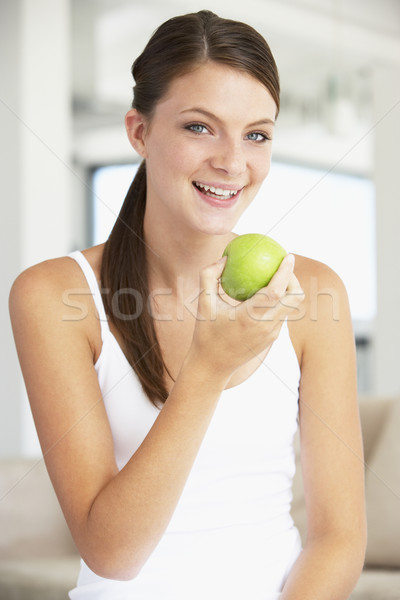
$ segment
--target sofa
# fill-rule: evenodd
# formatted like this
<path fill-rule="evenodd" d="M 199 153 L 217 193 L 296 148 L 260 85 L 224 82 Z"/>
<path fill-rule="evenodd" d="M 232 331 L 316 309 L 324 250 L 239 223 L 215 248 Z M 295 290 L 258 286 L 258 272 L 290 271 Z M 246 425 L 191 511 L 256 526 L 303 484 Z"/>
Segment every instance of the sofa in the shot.
<path fill-rule="evenodd" d="M 400 396 L 391 398 L 361 397 L 359 404 L 364 446 L 365 476 L 365 489 L 367 512 L 368 540 L 364 568 L 356 587 L 350 597 L 351 600 L 400 600 Z M 292 516 L 304 542 L 306 534 L 306 514 L 300 465 L 299 436 L 295 438 L 296 461 L 296 472 L 293 483 Z"/>
<path fill-rule="evenodd" d="M 68 590 L 74 587 L 79 569 L 79 558 L 62 514 L 42 460 L 22 458 L 0 460 L 0 600 L 66 600 Z M 364 569 L 350 600 L 400 600 L 400 398 L 361 398 L 360 409 L 365 450 L 367 514 L 369 537 Z M 297 467 L 293 488 L 292 516 L 304 540 L 306 528 L 305 508 L 299 464 L 299 440 L 297 436 L 295 445 Z"/>

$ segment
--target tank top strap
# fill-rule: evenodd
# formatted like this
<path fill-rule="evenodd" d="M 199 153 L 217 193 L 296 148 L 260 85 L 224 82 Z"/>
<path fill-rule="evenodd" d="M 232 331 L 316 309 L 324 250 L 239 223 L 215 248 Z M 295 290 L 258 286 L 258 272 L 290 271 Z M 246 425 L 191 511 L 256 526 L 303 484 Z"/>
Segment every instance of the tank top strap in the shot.
<path fill-rule="evenodd" d="M 97 310 L 101 327 L 101 337 L 103 341 L 104 331 L 110 331 L 109 326 L 108 319 L 106 315 L 99 285 L 94 272 L 90 264 L 81 251 L 77 250 L 67 255 L 76 261 L 81 268 L 85 276 Z"/>

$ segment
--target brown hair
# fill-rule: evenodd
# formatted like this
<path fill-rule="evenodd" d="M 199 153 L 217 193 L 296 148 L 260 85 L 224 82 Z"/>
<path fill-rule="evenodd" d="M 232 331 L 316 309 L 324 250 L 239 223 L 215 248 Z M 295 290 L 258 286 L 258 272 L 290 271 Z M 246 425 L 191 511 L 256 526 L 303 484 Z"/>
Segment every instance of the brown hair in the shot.
<path fill-rule="evenodd" d="M 260 34 L 247 24 L 219 17 L 210 11 L 202 11 L 172 18 L 160 26 L 154 33 L 142 53 L 133 63 L 132 72 L 135 83 L 132 107 L 137 109 L 145 118 L 150 119 L 158 102 L 166 93 L 170 84 L 176 77 L 186 74 L 202 63 L 211 61 L 224 64 L 249 74 L 261 82 L 269 90 L 279 112 L 279 78 L 277 68 L 268 44 Z M 154 404 L 164 403 L 168 395 L 164 377 L 166 373 L 170 376 L 163 359 L 151 314 L 145 305 L 149 296 L 146 255 L 143 227 L 146 202 L 146 167 L 143 161 L 129 189 L 117 220 L 105 245 L 101 271 L 101 280 L 106 313 L 123 337 L 128 360 L 138 376 L 144 391 Z M 115 305 L 115 298 L 118 298 L 118 310 Z"/>

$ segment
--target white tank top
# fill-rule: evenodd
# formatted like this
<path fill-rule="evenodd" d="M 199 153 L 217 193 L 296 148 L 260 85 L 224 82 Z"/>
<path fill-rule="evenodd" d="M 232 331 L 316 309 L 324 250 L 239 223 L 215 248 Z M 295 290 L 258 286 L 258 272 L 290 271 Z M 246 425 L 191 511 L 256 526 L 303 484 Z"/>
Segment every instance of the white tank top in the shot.
<path fill-rule="evenodd" d="M 290 515 L 292 478 L 295 470 L 293 438 L 297 428 L 298 406 L 299 366 L 285 321 L 279 336 L 272 346 L 266 358 L 249 378 L 237 386 L 223 391 L 175 511 L 164 536 L 138 575 L 130 581 L 116 581 L 98 577 L 82 560 L 78 584 L 68 595 L 74 600 L 217 600 L 226 599 L 277 600 L 286 578 L 301 549 L 300 538 Z M 120 470 L 136 451 L 147 434 L 159 412 L 145 394 L 138 379 L 109 327 L 95 274 L 83 254 L 77 251 L 69 254 L 82 268 L 95 303 L 101 326 L 102 350 L 95 367 L 112 433 L 117 464 Z"/>

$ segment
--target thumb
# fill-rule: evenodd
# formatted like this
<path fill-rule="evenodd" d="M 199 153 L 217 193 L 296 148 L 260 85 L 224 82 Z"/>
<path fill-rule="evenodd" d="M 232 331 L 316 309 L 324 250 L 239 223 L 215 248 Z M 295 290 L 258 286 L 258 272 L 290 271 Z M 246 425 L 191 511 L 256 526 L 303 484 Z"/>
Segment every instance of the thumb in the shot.
<path fill-rule="evenodd" d="M 227 258 L 228 257 L 224 256 L 218 260 L 218 261 L 207 266 L 200 271 L 200 287 L 202 292 L 201 295 L 203 298 L 205 302 L 207 297 L 209 299 L 214 298 L 218 295 L 219 285 L 219 280 L 221 276 L 225 266 Z"/>
<path fill-rule="evenodd" d="M 216 294 L 218 291 L 218 283 L 221 276 L 225 267 L 227 257 L 223 256 L 217 261 L 209 265 L 203 269 L 200 274 L 201 288 L 207 291 L 207 292 Z"/>
<path fill-rule="evenodd" d="M 214 262 L 216 273 L 215 272 L 217 279 L 221 279 L 220 278 L 224 270 L 227 261 L 227 257 L 226 255 L 222 257 L 215 263 Z"/>

